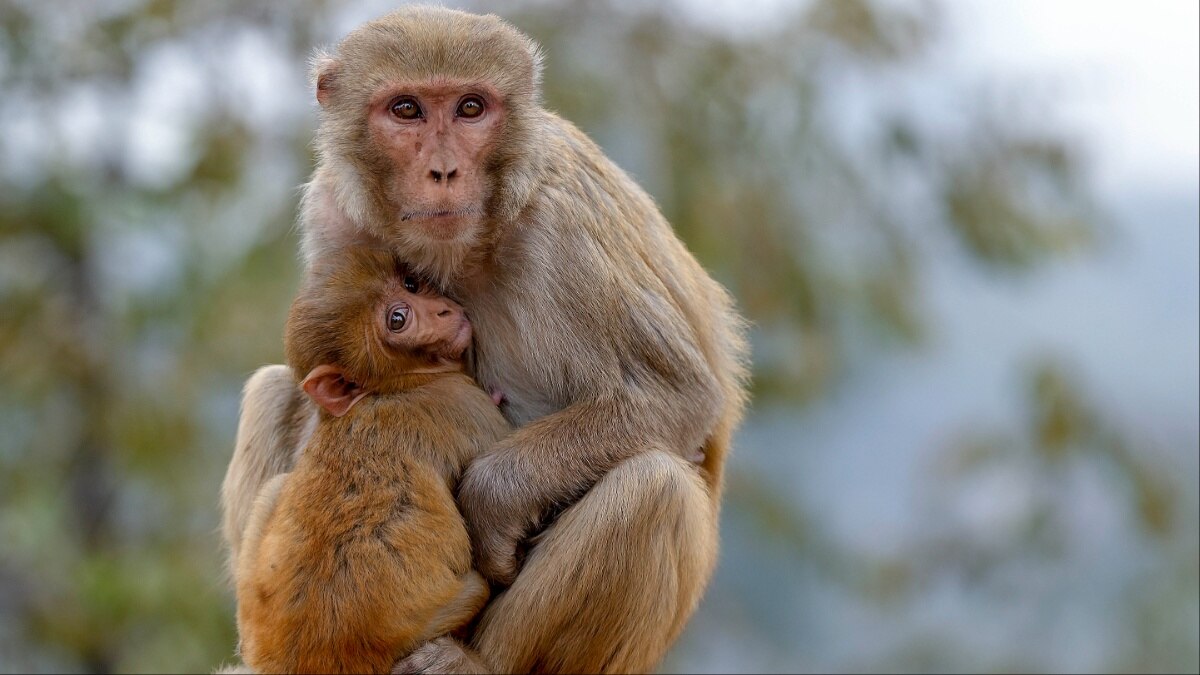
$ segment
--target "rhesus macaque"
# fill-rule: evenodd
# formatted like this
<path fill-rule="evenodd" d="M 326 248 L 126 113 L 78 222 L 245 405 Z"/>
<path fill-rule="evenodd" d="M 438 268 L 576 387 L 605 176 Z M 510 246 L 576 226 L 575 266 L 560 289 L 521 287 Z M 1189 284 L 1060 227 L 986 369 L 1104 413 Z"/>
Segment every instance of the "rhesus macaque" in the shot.
<path fill-rule="evenodd" d="M 407 7 L 353 30 L 334 50 L 315 59 L 313 72 L 321 118 L 317 139 L 319 161 L 302 206 L 303 253 L 310 268 L 349 245 L 385 246 L 465 306 L 475 329 L 474 376 L 486 390 L 503 393 L 503 414 L 519 428 L 470 464 L 457 491 L 480 572 L 503 591 L 486 607 L 467 645 L 444 637 L 425 644 L 398 665 L 399 670 L 529 672 L 640 672 L 655 668 L 694 610 L 715 567 L 723 463 L 745 403 L 746 349 L 742 321 L 724 289 L 710 278 L 673 232 L 649 196 L 577 128 L 541 107 L 539 48 L 501 19 L 433 7 Z M 297 443 L 311 424 L 307 404 L 277 366 L 261 370 L 247 383 L 238 442 L 223 490 L 226 538 L 236 547 L 258 487 L 293 461 Z"/>
<path fill-rule="evenodd" d="M 343 260 L 309 276 L 291 309 L 284 344 L 292 372 L 306 374 L 299 386 L 321 408 L 315 428 L 292 472 L 277 475 L 264 487 L 253 509 L 236 565 L 240 651 L 247 666 L 260 673 L 384 673 L 418 645 L 468 623 L 490 596 L 487 584 L 471 567 L 470 542 L 452 491 L 468 461 L 511 431 L 490 397 L 463 372 L 461 357 L 471 341 L 471 326 L 460 305 L 421 287 L 418 278 L 402 273 L 390 252 L 355 251 L 338 253 Z"/>

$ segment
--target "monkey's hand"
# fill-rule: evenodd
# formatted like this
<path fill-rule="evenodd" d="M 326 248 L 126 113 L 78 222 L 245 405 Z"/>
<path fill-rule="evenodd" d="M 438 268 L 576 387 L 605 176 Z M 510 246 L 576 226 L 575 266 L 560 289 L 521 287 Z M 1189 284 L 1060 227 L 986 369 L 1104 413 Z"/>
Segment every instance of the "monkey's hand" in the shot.
<path fill-rule="evenodd" d="M 660 389 L 644 383 L 639 395 L 578 401 L 561 410 L 524 425 L 494 445 L 491 450 L 474 460 L 464 473 L 458 489 L 458 502 L 470 534 L 477 570 L 492 583 L 511 585 L 521 565 L 521 548 L 553 516 L 574 504 L 617 464 L 646 450 L 700 447 L 716 414 L 717 395 L 708 391 L 691 391 L 683 400 L 666 385 Z"/>
<path fill-rule="evenodd" d="M 482 674 L 492 672 L 478 657 L 456 640 L 449 637 L 441 637 L 425 643 L 397 663 L 391 671 L 394 675 L 412 673 L 451 673 Z"/>
<path fill-rule="evenodd" d="M 488 580 L 504 586 L 511 585 L 519 570 L 517 550 L 520 543 L 538 524 L 542 511 L 532 484 L 516 470 L 513 450 L 497 449 L 474 460 L 464 473 L 458 489 L 458 502 L 467 525 L 478 570 Z"/>
<path fill-rule="evenodd" d="M 638 411 L 645 415 L 645 409 L 610 400 L 605 402 L 588 401 L 576 403 L 556 413 L 526 424 L 494 445 L 491 450 L 474 460 L 464 473 L 458 489 L 458 501 L 470 535 L 478 571 L 491 582 L 510 586 L 519 571 L 524 546 L 533 542 L 529 540 L 555 514 L 571 506 L 617 463 L 650 447 L 650 432 L 638 424 Z"/>

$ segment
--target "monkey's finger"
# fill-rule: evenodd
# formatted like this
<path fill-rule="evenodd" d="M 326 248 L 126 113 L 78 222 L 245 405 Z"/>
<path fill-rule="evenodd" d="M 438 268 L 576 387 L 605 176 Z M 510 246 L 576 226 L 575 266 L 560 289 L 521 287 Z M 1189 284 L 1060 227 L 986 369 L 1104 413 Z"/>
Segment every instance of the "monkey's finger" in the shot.
<path fill-rule="evenodd" d="M 479 543 L 478 550 L 477 568 L 483 576 L 493 583 L 505 586 L 509 586 L 514 581 L 518 571 L 517 556 L 517 538 L 499 537 L 494 535 Z"/>

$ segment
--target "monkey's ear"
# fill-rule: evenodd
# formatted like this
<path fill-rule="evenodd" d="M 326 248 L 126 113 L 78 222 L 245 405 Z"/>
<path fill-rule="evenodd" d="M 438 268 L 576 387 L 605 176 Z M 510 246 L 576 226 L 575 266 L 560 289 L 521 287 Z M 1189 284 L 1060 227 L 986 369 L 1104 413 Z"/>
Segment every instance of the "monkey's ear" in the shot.
<path fill-rule="evenodd" d="M 340 64 L 333 56 L 322 50 L 318 50 L 310 60 L 311 80 L 315 86 L 317 102 L 322 106 L 326 106 L 336 88 L 338 71 L 340 70 Z"/>
<path fill-rule="evenodd" d="M 356 402 L 368 393 L 365 389 L 346 379 L 340 369 L 331 365 L 318 365 L 306 376 L 301 385 L 305 392 L 320 406 L 336 417 L 344 416 Z"/>

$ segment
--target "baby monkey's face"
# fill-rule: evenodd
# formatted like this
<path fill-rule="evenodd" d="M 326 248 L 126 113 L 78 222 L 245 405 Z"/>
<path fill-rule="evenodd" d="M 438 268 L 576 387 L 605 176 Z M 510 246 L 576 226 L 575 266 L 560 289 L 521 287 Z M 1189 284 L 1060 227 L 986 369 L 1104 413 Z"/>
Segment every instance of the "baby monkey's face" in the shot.
<path fill-rule="evenodd" d="M 300 385 L 319 405 L 336 417 L 346 414 L 355 403 L 370 393 L 392 393 L 411 385 L 406 379 L 408 375 L 459 372 L 463 367 L 462 358 L 472 339 L 471 325 L 462 307 L 407 271 L 386 251 L 365 250 L 352 252 L 332 265 L 314 272 L 293 302 L 284 341 L 289 364 L 297 374 L 306 373 Z"/>
<path fill-rule="evenodd" d="M 459 361 L 470 344 L 472 335 L 470 323 L 460 305 L 441 295 L 437 291 L 414 275 L 400 275 L 389 280 L 380 301 L 370 308 L 371 322 L 380 341 L 403 354 L 414 355 L 424 354 L 436 360 Z"/>

